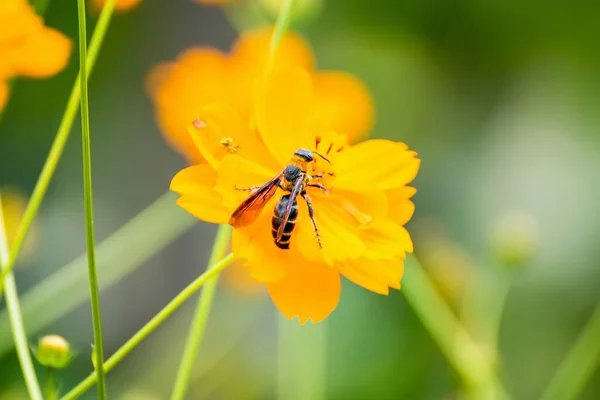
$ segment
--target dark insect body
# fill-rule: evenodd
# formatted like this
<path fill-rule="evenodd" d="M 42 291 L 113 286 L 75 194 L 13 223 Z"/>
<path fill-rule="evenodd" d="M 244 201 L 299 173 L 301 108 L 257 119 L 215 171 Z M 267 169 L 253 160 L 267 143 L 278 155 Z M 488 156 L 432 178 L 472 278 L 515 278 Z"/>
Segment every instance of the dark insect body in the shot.
<path fill-rule="evenodd" d="M 327 189 L 322 184 L 313 182 L 313 180 L 323 178 L 322 174 L 312 175 L 314 167 L 314 154 L 318 155 L 325 160 L 329 162 L 324 156 L 306 149 L 300 149 L 295 151 L 291 161 L 278 175 L 262 186 L 246 188 L 235 188 L 238 190 L 249 191 L 253 193 L 239 205 L 230 218 L 230 224 L 237 228 L 247 226 L 256 220 L 264 207 L 274 195 L 277 187 L 289 193 L 281 197 L 276 205 L 272 219 L 272 233 L 276 247 L 283 249 L 289 249 L 290 239 L 298 217 L 298 203 L 296 198 L 299 194 L 306 202 L 310 218 L 317 237 L 318 245 L 322 247 L 319 232 L 314 216 L 314 211 L 310 197 L 306 191 L 306 187 L 315 187 L 327 193 Z"/>
<path fill-rule="evenodd" d="M 281 197 L 275 207 L 272 219 L 272 235 L 275 240 L 276 246 L 282 249 L 289 249 L 289 243 L 298 218 L 298 204 L 296 199 L 290 200 L 290 194 Z M 286 211 L 286 209 L 290 201 L 292 201 L 292 205 L 290 210 L 288 219 L 286 224 L 283 228 L 283 234 L 279 240 L 277 240 L 277 235 Z"/>

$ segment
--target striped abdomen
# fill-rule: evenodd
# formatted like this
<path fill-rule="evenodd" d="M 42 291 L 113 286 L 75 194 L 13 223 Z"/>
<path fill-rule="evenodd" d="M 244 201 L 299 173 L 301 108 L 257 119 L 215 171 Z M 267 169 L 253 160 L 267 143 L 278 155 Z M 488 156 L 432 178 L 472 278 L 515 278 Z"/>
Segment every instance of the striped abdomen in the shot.
<path fill-rule="evenodd" d="M 298 203 L 294 197 L 287 224 L 285 225 L 281 239 L 277 242 L 277 233 L 280 226 L 287 206 L 290 200 L 290 194 L 281 197 L 275 207 L 272 219 L 272 235 L 275 240 L 276 246 L 282 249 L 289 249 L 289 244 L 298 216 Z"/>

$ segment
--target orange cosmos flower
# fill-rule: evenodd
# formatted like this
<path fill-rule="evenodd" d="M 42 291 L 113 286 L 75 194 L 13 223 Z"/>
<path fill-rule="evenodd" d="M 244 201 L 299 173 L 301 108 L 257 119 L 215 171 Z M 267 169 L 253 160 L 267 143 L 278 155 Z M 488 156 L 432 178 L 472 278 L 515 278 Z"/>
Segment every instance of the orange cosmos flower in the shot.
<path fill-rule="evenodd" d="M 297 150 L 311 151 L 314 157 L 313 162 L 295 162 L 307 172 L 307 182 L 302 186 L 311 200 L 318 236 L 313 226 L 305 199 L 298 195 L 298 217 L 287 248 L 282 240 L 277 247 L 272 234 L 272 216 L 279 197 L 290 193 L 279 189 L 252 222 L 253 210 L 235 217 L 232 246 L 235 258 L 241 260 L 254 280 L 265 283 L 272 299 L 283 314 L 290 318 L 297 316 L 302 324 L 311 319 L 315 323 L 327 317 L 337 305 L 340 294 L 340 274 L 359 285 L 378 293 L 387 294 L 390 287 L 399 289 L 405 255 L 413 249 L 410 235 L 403 226 L 412 217 L 414 206 L 410 199 L 416 189 L 405 186 L 416 177 L 420 163 L 415 152 L 408 150 L 406 144 L 383 140 L 370 140 L 351 146 L 346 135 L 337 134 L 322 123 L 314 109 L 320 98 L 310 73 L 300 67 L 277 70 L 258 86 L 252 119 L 247 119 L 235 108 L 219 102 L 201 108 L 188 133 L 198 152 L 208 163 L 193 166 L 180 171 L 172 180 L 171 189 L 181 195 L 177 204 L 204 221 L 222 224 L 229 223 L 233 212 L 248 197 L 248 193 L 237 189 L 264 185 L 282 172 Z"/>
<path fill-rule="evenodd" d="M 8 98 L 9 92 L 7 81 L 17 76 L 21 76 L 39 78 L 52 76 L 60 71 L 66 66 L 70 52 L 71 46 L 70 40 L 59 32 L 51 28 L 44 26 L 42 19 L 36 15 L 32 7 L 24 0 L 1 0 L 0 5 L 0 109 L 4 106 Z"/>
<path fill-rule="evenodd" d="M 124 12 L 129 10 L 137 6 L 142 0 L 116 0 L 115 3 L 114 10 L 117 12 Z M 99 13 L 102 9 L 107 0 L 91 0 L 89 3 L 89 9 L 94 13 Z"/>
<path fill-rule="evenodd" d="M 156 107 L 159 126 L 169 143 L 192 163 L 202 162 L 201 155 L 187 132 L 187 127 L 202 107 L 214 102 L 222 102 L 231 105 L 243 120 L 249 120 L 253 102 L 252 95 L 255 81 L 264 74 L 272 28 L 243 33 L 228 56 L 212 48 L 194 48 L 184 51 L 175 62 L 159 64 L 148 76 L 147 86 Z M 314 89 L 314 101 L 308 113 L 310 118 L 348 135 L 352 142 L 365 136 L 372 127 L 374 113 L 371 98 L 365 86 L 353 76 L 342 72 L 323 72 L 315 70 L 314 55 L 306 42 L 295 34 L 287 34 L 281 42 L 274 61 L 274 70 L 285 69 L 295 65 L 305 68 L 311 77 Z"/>

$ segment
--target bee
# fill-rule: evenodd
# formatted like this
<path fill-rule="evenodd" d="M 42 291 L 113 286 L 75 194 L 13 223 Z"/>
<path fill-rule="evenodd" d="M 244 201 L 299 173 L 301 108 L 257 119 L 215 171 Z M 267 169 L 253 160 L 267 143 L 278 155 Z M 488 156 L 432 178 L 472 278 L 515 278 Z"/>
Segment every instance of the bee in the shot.
<path fill-rule="evenodd" d="M 315 154 L 329 163 L 328 159 L 318 153 L 304 148 L 295 151 L 290 163 L 276 176 L 262 186 L 246 188 L 235 188 L 239 190 L 253 192 L 237 208 L 233 213 L 229 222 L 234 227 L 239 228 L 249 225 L 256 220 L 265 206 L 274 195 L 278 187 L 288 193 L 279 198 L 274 210 L 272 220 L 272 233 L 276 247 L 283 249 L 289 249 L 289 243 L 298 218 L 298 207 L 297 196 L 300 195 L 306 202 L 309 216 L 316 234 L 319 247 L 322 247 L 320 235 L 314 216 L 314 211 L 310 196 L 306 191 L 306 187 L 315 187 L 327 194 L 327 190 L 321 183 L 314 181 L 323 178 L 323 174 L 312 174 L 314 170 Z"/>

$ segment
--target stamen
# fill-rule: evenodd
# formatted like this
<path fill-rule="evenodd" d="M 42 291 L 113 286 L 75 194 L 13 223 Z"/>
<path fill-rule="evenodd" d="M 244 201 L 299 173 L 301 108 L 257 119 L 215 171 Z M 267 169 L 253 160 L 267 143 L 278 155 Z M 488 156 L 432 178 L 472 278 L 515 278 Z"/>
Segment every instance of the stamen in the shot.
<path fill-rule="evenodd" d="M 333 142 L 331 142 L 329 147 L 326 153 L 327 154 L 329 154 L 333 147 Z"/>
<path fill-rule="evenodd" d="M 342 146 L 335 151 L 337 152 L 341 152 L 344 148 L 344 146 Z"/>
<path fill-rule="evenodd" d="M 198 117 L 196 117 L 193 122 L 193 125 L 194 127 L 199 129 L 204 128 L 208 125 Z"/>
<path fill-rule="evenodd" d="M 319 150 L 318 149 L 319 145 L 321 142 L 322 138 L 319 134 L 319 136 L 316 136 L 315 141 L 315 149 Z"/>

